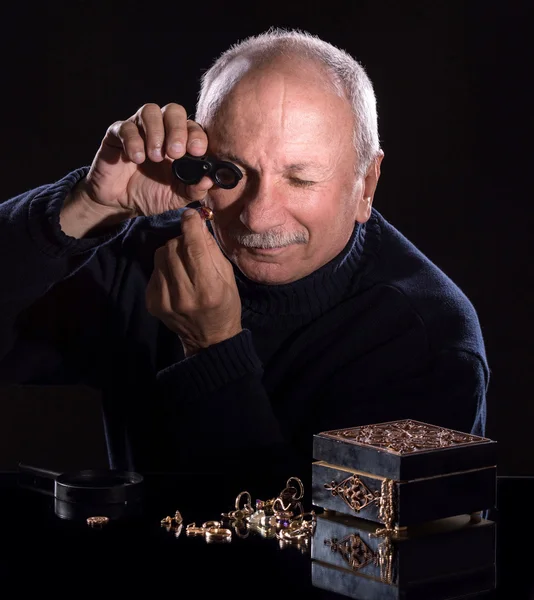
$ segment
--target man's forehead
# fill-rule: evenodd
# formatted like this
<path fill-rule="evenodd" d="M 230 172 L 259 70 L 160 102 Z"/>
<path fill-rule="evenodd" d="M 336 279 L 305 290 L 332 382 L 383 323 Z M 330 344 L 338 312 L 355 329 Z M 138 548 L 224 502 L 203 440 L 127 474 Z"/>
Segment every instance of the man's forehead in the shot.
<path fill-rule="evenodd" d="M 290 159 L 285 161 L 280 165 L 283 170 L 293 171 L 297 172 L 312 169 L 319 171 L 325 171 L 329 168 L 325 161 L 320 161 L 310 158 L 304 158 L 301 160 L 295 161 Z M 216 148 L 216 156 L 221 160 L 227 160 L 235 163 L 247 169 L 252 171 L 256 169 L 255 165 L 250 164 L 247 160 L 227 147 Z"/>
<path fill-rule="evenodd" d="M 269 148 L 273 151 L 283 152 L 294 159 L 292 163 L 309 163 L 317 153 L 314 148 L 319 147 L 326 151 L 329 147 L 343 145 L 351 135 L 352 123 L 339 118 L 335 110 L 330 111 L 328 106 L 319 107 L 315 106 L 311 107 L 294 103 L 289 109 L 279 110 L 266 107 L 264 111 L 249 110 L 245 107 L 243 111 L 232 112 L 225 110 L 220 111 L 207 127 L 207 132 L 210 142 L 218 151 L 237 155 L 246 160 L 246 148 L 252 146 Z M 317 160 L 317 164 L 323 161 Z"/>
<path fill-rule="evenodd" d="M 218 100 L 216 113 L 224 115 L 222 121 L 229 120 L 243 122 L 247 116 L 254 117 L 260 112 L 278 112 L 319 113 L 327 121 L 338 116 L 333 113 L 346 113 L 348 106 L 345 98 L 341 96 L 319 66 L 311 62 L 302 60 L 295 64 L 289 59 L 287 63 L 281 62 L 272 63 L 264 68 L 250 68 L 245 74 L 232 80 Z"/>

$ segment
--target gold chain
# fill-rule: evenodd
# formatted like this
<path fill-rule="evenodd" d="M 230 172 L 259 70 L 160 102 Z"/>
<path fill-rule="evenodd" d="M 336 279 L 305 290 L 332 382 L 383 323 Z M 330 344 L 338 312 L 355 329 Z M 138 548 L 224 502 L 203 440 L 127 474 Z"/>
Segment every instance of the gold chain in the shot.
<path fill-rule="evenodd" d="M 395 516 L 394 495 L 394 481 L 386 478 L 382 483 L 379 510 L 379 518 L 384 523 L 386 530 L 391 530 Z"/>
<path fill-rule="evenodd" d="M 385 538 L 378 547 L 378 558 L 380 569 L 381 580 L 389 585 L 392 581 L 393 548 L 391 539 L 395 532 L 393 525 L 396 510 L 395 503 L 395 481 L 386 479 L 382 481 L 379 511 L 379 517 L 386 527 L 376 529 L 372 536 L 385 536 Z"/>
<path fill-rule="evenodd" d="M 393 549 L 391 539 L 391 535 L 388 534 L 378 547 L 378 559 L 379 563 L 381 580 L 387 584 L 391 584 L 392 582 Z"/>

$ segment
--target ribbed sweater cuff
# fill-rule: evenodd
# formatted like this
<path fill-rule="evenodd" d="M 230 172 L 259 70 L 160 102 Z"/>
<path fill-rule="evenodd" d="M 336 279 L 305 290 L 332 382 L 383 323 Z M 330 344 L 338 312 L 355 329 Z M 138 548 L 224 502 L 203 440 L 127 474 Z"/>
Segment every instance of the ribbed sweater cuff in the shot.
<path fill-rule="evenodd" d="M 178 396 L 185 392 L 194 395 L 212 392 L 249 374 L 263 374 L 263 366 L 255 351 L 250 330 L 244 329 L 238 334 L 222 342 L 212 345 L 198 353 L 160 371 L 157 376 L 158 382 L 166 386 L 175 385 Z"/>
<path fill-rule="evenodd" d="M 119 235 L 129 226 L 130 222 L 128 221 L 112 228 L 102 235 L 77 239 L 64 233 L 60 225 L 60 212 L 66 197 L 70 191 L 88 173 L 89 167 L 84 167 L 73 171 L 57 182 L 48 186 L 33 198 L 28 207 L 28 228 L 32 238 L 43 253 L 56 258 L 76 255 L 98 247 L 114 239 Z"/>

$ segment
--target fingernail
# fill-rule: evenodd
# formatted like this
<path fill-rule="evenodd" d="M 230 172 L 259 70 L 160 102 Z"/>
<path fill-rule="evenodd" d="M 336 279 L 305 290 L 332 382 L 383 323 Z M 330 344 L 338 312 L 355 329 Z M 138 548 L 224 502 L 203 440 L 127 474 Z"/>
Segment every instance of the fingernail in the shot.
<path fill-rule="evenodd" d="M 195 212 L 195 210 L 191 208 L 186 208 L 182 213 L 182 219 L 188 219 L 192 217 Z"/>
<path fill-rule="evenodd" d="M 153 156 L 156 158 L 163 158 L 164 154 L 161 146 L 155 146 L 151 151 L 152 156 Z"/>

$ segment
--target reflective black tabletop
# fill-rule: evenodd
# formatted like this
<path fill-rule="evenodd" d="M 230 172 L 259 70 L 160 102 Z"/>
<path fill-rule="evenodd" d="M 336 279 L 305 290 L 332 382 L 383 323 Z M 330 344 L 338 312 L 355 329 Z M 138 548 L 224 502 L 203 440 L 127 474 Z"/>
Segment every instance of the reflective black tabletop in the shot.
<path fill-rule="evenodd" d="M 121 513 L 111 513 L 109 524 L 93 527 L 87 524 L 87 514 L 74 504 L 70 513 L 53 496 L 20 485 L 19 473 L 0 473 L 0 511 L 2 522 L 0 534 L 0 575 L 4 588 L 12 593 L 47 592 L 58 594 L 99 593 L 102 597 L 143 593 L 190 594 L 203 599 L 223 595 L 234 599 L 255 597 L 340 599 L 348 596 L 324 588 L 325 579 L 317 579 L 312 556 L 313 544 L 325 544 L 314 533 L 299 539 L 280 539 L 275 529 L 228 526 L 232 534 L 229 539 L 188 534 L 187 526 L 193 524 L 200 527 L 208 521 L 222 519 L 222 514 L 235 510 L 235 502 L 241 492 L 247 491 L 253 500 L 273 498 L 286 484 L 286 480 L 266 480 L 259 474 L 256 480 L 243 481 L 237 476 L 181 474 L 154 474 L 145 477 L 142 502 Z M 534 478 L 512 478 L 498 477 L 497 507 L 485 514 L 486 520 L 495 523 L 495 587 L 488 589 L 488 569 L 479 577 L 480 565 L 473 556 L 473 573 L 467 567 L 458 578 L 452 571 L 439 585 L 404 590 L 390 582 L 377 581 L 363 570 L 331 568 L 330 582 L 350 575 L 363 585 L 353 586 L 362 594 L 354 597 L 366 600 L 394 598 L 436 600 L 451 598 L 497 598 L 520 600 L 534 597 L 531 570 L 533 553 L 529 546 L 533 529 L 528 510 L 534 487 Z M 301 503 L 305 511 L 313 511 L 320 517 L 323 510 L 310 504 L 306 489 Z M 177 510 L 182 517 L 182 526 L 161 524 L 163 519 L 175 516 Z"/>

